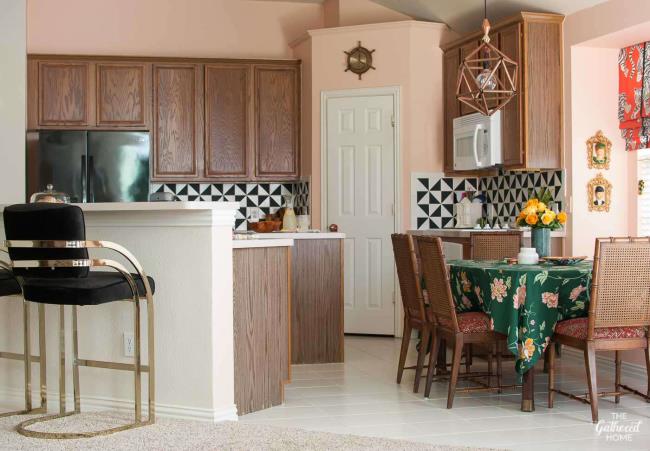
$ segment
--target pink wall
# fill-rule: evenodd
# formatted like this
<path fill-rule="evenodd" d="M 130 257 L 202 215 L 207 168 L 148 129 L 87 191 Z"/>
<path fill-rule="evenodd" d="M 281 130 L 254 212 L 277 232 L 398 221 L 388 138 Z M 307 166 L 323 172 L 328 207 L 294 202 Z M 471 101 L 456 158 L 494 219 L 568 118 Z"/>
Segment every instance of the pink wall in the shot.
<path fill-rule="evenodd" d="M 28 24 L 27 49 L 29 53 L 98 54 L 160 56 L 266 58 L 290 58 L 293 54 L 288 44 L 308 30 L 323 27 L 323 7 L 317 3 L 217 0 L 27 0 L 27 20 Z"/>
<path fill-rule="evenodd" d="M 636 234 L 636 153 L 625 153 L 618 128 L 617 113 L 618 74 L 617 69 L 617 57 L 619 48 L 650 39 L 650 4 L 645 0 L 612 0 L 578 12 L 567 17 L 564 24 L 565 156 L 567 179 L 566 188 L 568 198 L 572 199 L 572 209 L 565 252 L 575 255 L 593 255 L 595 237 L 601 236 Z M 588 213 L 586 201 L 586 182 L 599 171 L 587 169 L 585 141 L 600 128 L 613 143 L 611 168 L 601 172 L 613 185 L 612 210 L 608 213 Z M 644 362 L 643 352 L 631 352 L 623 360 L 640 365 Z"/>
<path fill-rule="evenodd" d="M 303 131 L 311 129 L 311 164 L 303 167 L 303 174 L 311 176 L 311 204 L 312 223 L 317 227 L 321 221 L 321 133 L 321 93 L 325 91 L 376 87 L 399 86 L 401 99 L 400 114 L 402 124 L 400 129 L 402 229 L 409 228 L 410 171 L 424 171 L 442 170 L 442 52 L 438 47 L 442 34 L 446 29 L 445 25 L 411 21 L 399 22 L 336 28 L 311 31 L 305 40 L 294 44 L 295 56 L 304 55 L 306 42 L 311 42 L 311 67 L 312 79 L 311 94 L 303 90 Z M 359 39 L 369 49 L 376 49 L 373 62 L 377 70 L 367 72 L 361 80 L 349 72 L 345 72 L 345 59 L 343 51 L 353 47 Z M 311 117 L 307 116 L 306 111 L 311 111 Z"/>
<path fill-rule="evenodd" d="M 635 197 L 634 189 L 635 173 L 630 175 L 630 161 L 634 162 L 636 154 L 624 152 L 624 142 L 620 136 L 617 117 L 618 85 L 618 49 L 575 47 L 571 50 L 572 92 L 572 111 L 571 116 L 572 138 L 570 152 L 572 167 L 571 176 L 572 206 L 570 248 L 572 255 L 593 255 L 595 238 L 600 237 L 628 235 L 634 233 L 635 221 L 631 220 L 631 213 L 628 199 Z M 612 142 L 611 166 L 609 170 L 588 169 L 586 157 L 586 148 L 585 141 L 600 129 Z M 600 172 L 613 184 L 611 207 L 610 212 L 588 212 L 589 201 L 586 186 L 589 180 Z"/>

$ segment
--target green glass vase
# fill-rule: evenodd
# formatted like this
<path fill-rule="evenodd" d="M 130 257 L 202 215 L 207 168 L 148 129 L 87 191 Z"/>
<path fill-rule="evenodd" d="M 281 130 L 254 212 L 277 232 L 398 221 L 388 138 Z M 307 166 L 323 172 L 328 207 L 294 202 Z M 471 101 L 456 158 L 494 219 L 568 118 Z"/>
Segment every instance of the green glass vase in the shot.
<path fill-rule="evenodd" d="M 537 254 L 541 257 L 546 257 L 550 256 L 551 250 L 551 238 L 550 234 L 551 230 L 547 228 L 532 228 L 531 233 L 531 244 L 536 250 Z"/>

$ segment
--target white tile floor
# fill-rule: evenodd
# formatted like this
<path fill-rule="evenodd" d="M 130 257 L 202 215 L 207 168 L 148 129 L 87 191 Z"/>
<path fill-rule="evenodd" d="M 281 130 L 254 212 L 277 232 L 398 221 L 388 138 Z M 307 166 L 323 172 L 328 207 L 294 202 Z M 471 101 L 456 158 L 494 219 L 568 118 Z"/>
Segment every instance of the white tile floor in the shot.
<path fill-rule="evenodd" d="M 297 365 L 292 367 L 292 383 L 286 387 L 286 401 L 284 405 L 240 417 L 240 421 L 342 433 L 404 439 L 441 445 L 459 445 L 517 449 L 529 451 L 555 449 L 569 450 L 584 449 L 650 450 L 650 404 L 632 395 L 624 396 L 619 405 L 614 404 L 612 398 L 600 398 L 600 417 L 604 425 L 611 426 L 618 417 L 618 425 L 628 426 L 640 423 L 637 431 L 616 435 L 598 431 L 591 422 L 589 406 L 557 395 L 554 409 L 547 409 L 546 394 L 547 378 L 539 366 L 536 370 L 536 412 L 526 413 L 520 411 L 520 393 L 511 390 L 499 395 L 486 393 L 456 394 L 453 410 L 446 410 L 447 385 L 443 382 L 433 384 L 431 399 L 423 399 L 424 379 L 418 395 L 412 392 L 414 371 L 406 370 L 401 386 L 395 383 L 396 368 L 399 352 L 399 340 L 391 338 L 348 337 L 345 344 L 346 362 L 341 364 Z M 586 391 L 586 381 L 582 360 L 566 353 L 558 361 L 558 385 L 570 391 Z M 610 386 L 613 382 L 613 370 L 604 366 L 598 371 L 600 387 Z M 626 377 L 624 373 L 623 382 L 644 391 L 646 385 L 642 377 Z M 514 377 L 513 361 L 504 363 L 504 376 Z M 408 364 L 412 364 L 415 351 L 411 350 Z"/>

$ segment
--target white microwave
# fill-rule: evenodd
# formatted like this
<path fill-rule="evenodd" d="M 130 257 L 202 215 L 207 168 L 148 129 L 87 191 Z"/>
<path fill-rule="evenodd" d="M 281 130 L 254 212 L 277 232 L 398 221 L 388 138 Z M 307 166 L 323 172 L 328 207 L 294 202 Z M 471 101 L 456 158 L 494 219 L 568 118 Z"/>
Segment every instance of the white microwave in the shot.
<path fill-rule="evenodd" d="M 501 134 L 501 111 L 497 111 L 489 117 L 479 113 L 475 113 L 453 119 L 453 164 L 454 170 L 473 170 L 491 167 L 502 163 Z"/>

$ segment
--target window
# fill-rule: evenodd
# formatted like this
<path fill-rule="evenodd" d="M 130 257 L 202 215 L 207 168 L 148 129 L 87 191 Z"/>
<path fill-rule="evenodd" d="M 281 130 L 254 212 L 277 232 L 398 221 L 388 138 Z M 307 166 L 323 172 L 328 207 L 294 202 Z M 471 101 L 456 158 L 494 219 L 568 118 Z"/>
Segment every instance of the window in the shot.
<path fill-rule="evenodd" d="M 638 163 L 637 167 L 639 184 L 642 180 L 644 184 L 643 194 L 638 195 L 638 234 L 641 236 L 650 236 L 650 149 L 643 149 L 638 151 Z"/>

